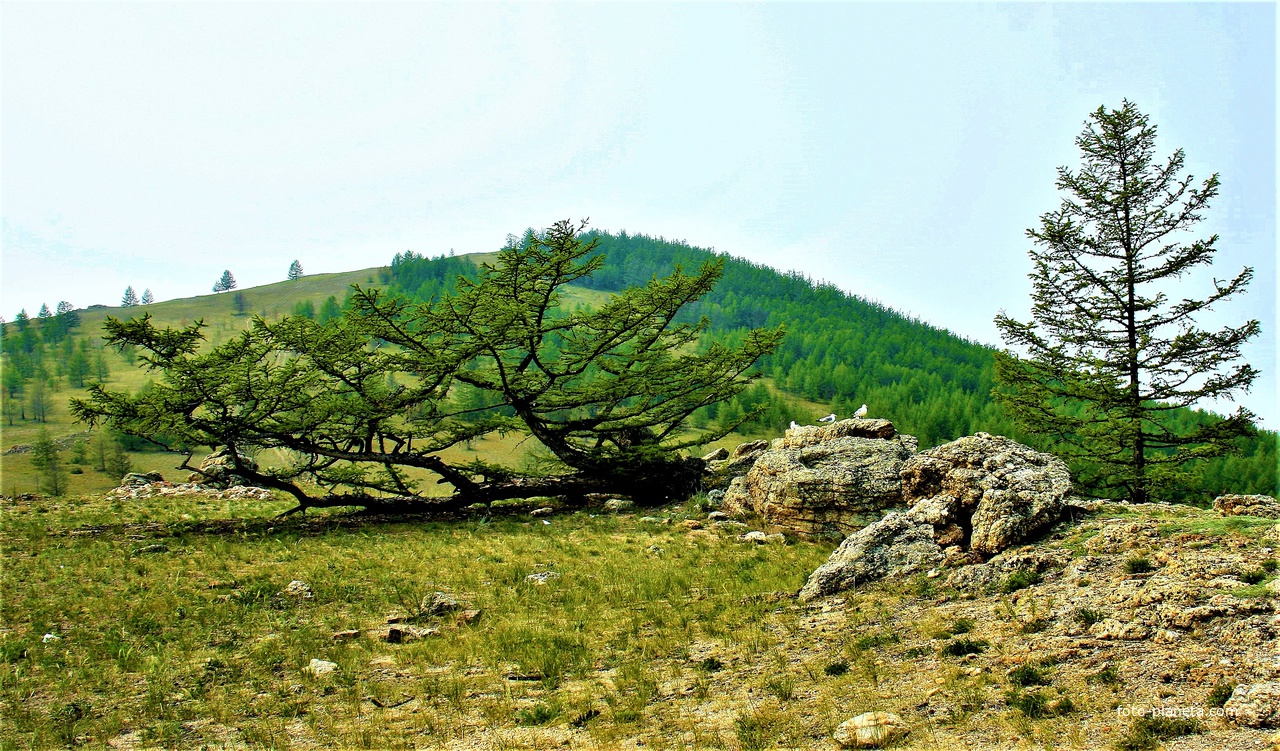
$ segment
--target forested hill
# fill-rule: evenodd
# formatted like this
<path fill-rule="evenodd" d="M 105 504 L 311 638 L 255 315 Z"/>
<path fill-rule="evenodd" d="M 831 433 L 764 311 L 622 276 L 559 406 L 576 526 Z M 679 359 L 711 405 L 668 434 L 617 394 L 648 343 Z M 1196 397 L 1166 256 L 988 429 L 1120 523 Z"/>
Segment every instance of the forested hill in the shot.
<path fill-rule="evenodd" d="M 713 292 L 685 313 L 690 320 L 705 315 L 711 321 L 713 335 L 720 336 L 754 327 L 785 325 L 788 333 L 779 350 L 760 365 L 781 390 L 829 405 L 838 415 L 847 416 L 866 402 L 872 415 L 891 419 L 901 430 L 917 436 L 925 448 L 980 430 L 1011 435 L 1017 431 L 989 397 L 993 382 L 992 350 L 849 294 L 831 285 L 814 282 L 793 272 L 787 274 L 740 259 L 723 256 L 725 263 L 724 277 Z M 640 235 L 594 233 L 608 262 L 585 286 L 612 291 L 670 273 L 677 264 L 691 270 L 718 256 L 710 251 Z M 785 428 L 790 419 L 779 416 L 777 429 Z"/>
<path fill-rule="evenodd" d="M 707 261 L 721 257 L 725 265 L 723 278 L 711 293 L 681 314 L 688 321 L 705 315 L 711 322 L 709 336 L 735 341 L 749 328 L 784 324 L 788 333 L 777 352 L 761 362 L 761 369 L 781 391 L 824 404 L 844 418 L 866 402 L 871 416 L 889 418 L 903 432 L 919 437 L 922 449 L 980 431 L 1007 435 L 1029 443 L 990 395 L 994 382 L 993 350 L 796 273 L 784 273 L 744 260 L 660 238 L 591 231 L 606 259 L 605 266 L 580 285 L 603 291 L 614 291 L 671 273 L 677 264 L 690 271 Z M 1219 492 L 1272 493 L 1276 491 L 1276 433 L 1268 431 L 1242 443 L 1244 455 L 1207 461 L 1199 490 L 1186 499 L 1203 502 Z M 456 276 L 474 274 L 475 267 L 467 257 L 429 259 L 409 254 L 392 263 L 392 284 L 411 297 L 427 300 L 448 289 Z M 792 419 L 807 421 L 820 415 L 794 414 L 794 408 L 761 385 L 698 419 L 707 420 L 733 419 L 759 403 L 767 406 L 756 427 L 767 433 L 781 433 Z M 1197 413 L 1185 410 L 1180 419 L 1195 420 Z"/>

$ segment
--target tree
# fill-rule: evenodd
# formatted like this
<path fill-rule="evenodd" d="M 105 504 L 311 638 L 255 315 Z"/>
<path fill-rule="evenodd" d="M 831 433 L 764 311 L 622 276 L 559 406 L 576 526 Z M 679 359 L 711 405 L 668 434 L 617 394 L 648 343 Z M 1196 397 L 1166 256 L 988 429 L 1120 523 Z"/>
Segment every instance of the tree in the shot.
<path fill-rule="evenodd" d="M 145 289 L 140 301 L 142 305 L 149 305 L 154 303 L 154 297 L 150 289 Z"/>
<path fill-rule="evenodd" d="M 84 387 L 86 378 L 92 373 L 92 363 L 86 351 L 82 349 L 75 349 L 65 361 L 65 369 L 68 380 L 77 387 Z"/>
<path fill-rule="evenodd" d="M 247 312 L 249 305 L 247 297 L 242 291 L 237 291 L 232 299 L 233 306 L 237 315 L 243 315 Z"/>
<path fill-rule="evenodd" d="M 127 286 L 122 299 L 121 307 L 133 307 L 139 305 L 139 300 L 133 286 Z"/>
<path fill-rule="evenodd" d="M 224 270 L 223 274 L 213 286 L 212 291 L 216 293 L 226 291 L 233 289 L 237 286 L 235 279 L 230 270 Z"/>
<path fill-rule="evenodd" d="M 40 490 L 52 496 L 62 496 L 66 491 L 66 473 L 57 446 L 50 437 L 47 429 L 42 427 L 32 445 L 31 456 L 31 465 L 40 473 Z"/>
<path fill-rule="evenodd" d="M 313 302 L 309 299 L 297 302 L 293 310 L 293 315 L 304 317 L 308 319 L 316 319 L 316 309 Z"/>
<path fill-rule="evenodd" d="M 19 332 L 25 332 L 28 328 L 30 324 L 29 317 L 24 308 L 19 311 L 19 313 L 15 315 L 14 322 L 16 325 Z"/>
<path fill-rule="evenodd" d="M 349 311 L 325 325 L 294 315 L 272 323 L 257 317 L 252 327 L 221 346 L 205 347 L 201 322 L 181 329 L 158 329 L 147 316 L 129 321 L 108 318 L 104 325 L 110 342 L 135 344 L 146 362 L 165 376 L 144 392 L 129 394 L 92 386 L 89 398 L 72 400 L 72 413 L 91 424 L 105 423 L 127 434 L 229 449 L 237 473 L 298 498 L 299 508 L 355 505 L 386 509 L 448 509 L 509 498 L 555 495 L 581 501 L 587 493 L 612 491 L 652 503 L 695 490 L 704 475 L 704 463 L 681 453 L 732 431 L 732 425 L 696 434 L 686 430 L 689 417 L 700 408 L 733 397 L 755 378 L 754 363 L 777 346 L 782 329 L 747 331 L 736 348 L 713 341 L 698 349 L 708 322 L 676 323 L 679 311 L 708 292 L 722 273 L 721 260 L 620 291 L 595 310 L 564 309 L 560 289 L 590 275 L 604 264 L 595 242 L 584 242 L 566 220 L 525 242 L 508 244 L 475 280 L 458 279 L 456 292 L 422 305 L 356 286 Z M 442 452 L 491 433 L 529 434 L 553 459 L 542 470 L 446 459 Z M 409 470 L 429 470 L 454 489 L 449 500 L 418 497 Z M 260 471 L 238 458 L 241 452 L 280 448 L 292 458 L 287 465 Z M 485 396 L 477 405 L 456 406 L 450 391 L 462 383 Z M 312 486 L 329 491 L 327 496 L 310 496 Z"/>
<path fill-rule="evenodd" d="M 340 316 L 342 312 L 342 308 L 335 296 L 331 295 L 321 304 L 317 319 L 319 323 L 323 324 Z"/>
<path fill-rule="evenodd" d="M 294 260 L 291 264 L 288 270 L 288 280 L 293 281 L 300 279 L 303 275 L 303 270 L 302 266 L 298 260 Z"/>
<path fill-rule="evenodd" d="M 1036 247 L 1032 249 L 1032 322 L 1021 323 L 1001 313 L 995 321 L 1007 346 L 1025 351 L 1025 357 L 1009 350 L 997 356 L 998 397 L 1028 432 L 1055 440 L 1062 450 L 1081 460 L 1085 485 L 1098 493 L 1122 493 L 1132 502 L 1144 502 L 1187 483 L 1186 462 L 1233 452 L 1238 437 L 1252 433 L 1254 414 L 1241 406 L 1227 418 L 1208 414 L 1193 423 L 1179 417 L 1183 409 L 1206 399 L 1230 399 L 1250 386 L 1258 371 L 1239 360 L 1241 346 L 1260 330 L 1257 320 L 1211 332 L 1196 327 L 1196 315 L 1245 289 L 1253 273 L 1247 266 L 1231 280 L 1214 280 L 1212 291 L 1198 299 L 1169 300 L 1172 282 L 1196 267 L 1211 265 L 1218 236 L 1182 244 L 1181 235 L 1199 222 L 1219 187 L 1217 173 L 1194 188 L 1192 175 L 1181 176 L 1185 154 L 1179 149 L 1161 164 L 1155 157 L 1156 127 L 1127 100 L 1118 111 L 1099 107 L 1075 142 L 1082 152 L 1079 171 L 1059 167 L 1057 187 L 1066 194 L 1059 209 L 1042 215 L 1040 227 L 1026 231 Z"/>

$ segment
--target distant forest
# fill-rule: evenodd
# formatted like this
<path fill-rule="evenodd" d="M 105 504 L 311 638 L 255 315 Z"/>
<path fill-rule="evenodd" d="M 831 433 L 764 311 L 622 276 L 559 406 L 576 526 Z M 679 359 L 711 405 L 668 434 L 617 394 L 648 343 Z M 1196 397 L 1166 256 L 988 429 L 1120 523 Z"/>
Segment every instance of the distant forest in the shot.
<path fill-rule="evenodd" d="M 981 431 L 1004 435 L 1048 451 L 1053 449 L 1022 434 L 991 396 L 994 380 L 993 350 L 791 271 L 785 274 L 765 266 L 663 238 L 592 231 L 608 263 L 580 286 L 611 292 L 671 273 L 677 265 L 689 270 L 717 257 L 725 260 L 724 276 L 713 292 L 681 313 L 684 320 L 693 321 L 704 315 L 711 322 L 706 337 L 736 342 L 752 327 L 785 325 L 788 333 L 778 351 L 761 361 L 760 370 L 782 392 L 827 405 L 843 419 L 866 402 L 871 416 L 889 418 L 900 431 L 919 437 L 921 450 Z M 1276 494 L 1277 487 L 1277 433 L 1260 430 L 1257 436 L 1241 440 L 1242 454 L 1205 461 L 1189 470 L 1198 477 L 1190 491 L 1172 499 L 1203 504 L 1223 492 Z M 393 289 L 410 298 L 428 301 L 451 289 L 458 276 L 473 276 L 477 269 L 467 257 L 428 257 L 398 253 L 391 267 Z M 734 420 L 760 406 L 761 412 L 746 429 L 780 434 L 792 419 L 811 422 L 817 416 L 798 413 L 785 398 L 759 383 L 732 400 L 694 417 L 699 422 Z M 1201 415 L 1196 410 L 1182 410 L 1173 419 L 1194 423 Z"/>

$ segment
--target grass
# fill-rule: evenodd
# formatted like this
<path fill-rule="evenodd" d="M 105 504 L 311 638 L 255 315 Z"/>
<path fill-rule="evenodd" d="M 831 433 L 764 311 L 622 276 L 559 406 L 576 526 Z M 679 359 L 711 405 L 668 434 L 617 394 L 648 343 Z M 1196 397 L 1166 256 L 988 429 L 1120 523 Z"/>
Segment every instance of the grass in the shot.
<path fill-rule="evenodd" d="M 252 745 L 284 745 L 300 721 L 322 746 L 402 747 L 405 738 L 429 738 L 438 745 L 474 727 L 538 727 L 582 720 L 595 733 L 628 732 L 656 721 L 651 708 L 667 675 L 654 661 L 698 639 L 723 644 L 727 655 L 748 655 L 768 647 L 760 623 L 776 606 L 764 593 L 795 590 L 830 551 L 809 543 L 763 548 L 739 545 L 730 536 L 687 537 L 684 530 L 611 515 L 553 516 L 551 526 L 511 519 L 442 523 L 344 520 L 332 515 L 280 522 L 267 516 L 289 502 L 231 509 L 180 498 L 166 509 L 135 502 L 114 511 L 104 498 L 6 504 L 0 536 L 5 552 L 0 613 L 7 630 L 0 639 L 0 747 L 42 747 L 77 742 L 100 746 L 128 729 L 154 745 L 218 745 L 217 732 L 231 732 Z M 446 616 L 421 620 L 441 634 L 402 644 L 386 644 L 374 635 L 386 617 L 438 591 L 448 592 L 485 613 L 477 625 L 463 627 Z M 763 743 L 785 723 L 780 709 L 743 714 L 742 736 Z M 795 695 L 794 680 L 780 673 L 764 687 L 774 701 L 789 702 Z M 338 671 L 318 679 L 303 672 L 312 657 L 338 663 Z M 718 657 L 696 666 L 685 661 L 684 680 L 725 665 Z M 526 581 L 526 574 L 550 566 L 562 575 L 541 586 Z M 294 578 L 311 585 L 313 600 L 281 594 Z M 231 511 L 240 518 L 204 523 L 182 519 L 195 511 L 203 520 Z M 377 710 L 406 698 L 411 696 L 413 711 Z M 360 628 L 361 637 L 335 642 L 334 632 Z M 370 724 L 359 719 L 375 709 L 388 719 Z M 667 551 L 659 558 L 645 552 L 655 542 Z"/>
<path fill-rule="evenodd" d="M 1114 748 L 1118 751 L 1152 751 L 1162 746 L 1161 741 L 1203 732 L 1203 727 L 1198 721 L 1189 719 L 1144 716 L 1135 719 L 1124 736 L 1115 743 Z"/>

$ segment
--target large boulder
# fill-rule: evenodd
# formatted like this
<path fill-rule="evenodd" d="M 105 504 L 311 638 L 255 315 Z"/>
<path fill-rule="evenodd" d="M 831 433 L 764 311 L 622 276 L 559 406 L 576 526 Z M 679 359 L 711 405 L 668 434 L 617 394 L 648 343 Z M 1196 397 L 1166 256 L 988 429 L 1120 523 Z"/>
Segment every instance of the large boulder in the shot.
<path fill-rule="evenodd" d="M 231 451 L 226 447 L 220 447 L 201 461 L 196 472 L 189 475 L 188 482 L 224 489 L 236 486 L 249 486 L 253 483 L 247 478 L 236 473 Z M 239 459 L 242 466 L 252 471 L 256 471 L 258 466 L 255 460 L 243 453 L 239 453 Z"/>
<path fill-rule="evenodd" d="M 1060 519 L 1070 487 L 1069 471 L 1061 461 L 1000 436 L 979 433 L 927 451 L 905 461 L 901 469 L 902 499 L 915 504 L 904 513 L 893 513 L 849 536 L 822 566 L 813 572 L 799 594 L 801 600 L 810 600 L 888 576 L 914 573 L 950 559 L 984 560 L 1031 537 Z"/>
<path fill-rule="evenodd" d="M 755 462 L 770 445 L 768 441 L 761 439 L 740 444 L 730 452 L 724 449 L 720 449 L 703 457 L 706 464 L 707 475 L 703 484 L 706 489 L 725 489 L 736 478 L 743 476 L 751 469 Z"/>
<path fill-rule="evenodd" d="M 1280 519 L 1280 502 L 1268 495 L 1249 495 L 1228 494 L 1217 497 L 1214 501 L 1214 508 L 1225 516 L 1241 515 L 1275 519 Z"/>
<path fill-rule="evenodd" d="M 848 536 L 825 562 L 812 573 L 799 593 L 800 601 L 808 601 L 893 575 L 912 573 L 930 568 L 945 558 L 942 549 L 935 540 L 933 526 L 914 521 L 906 514 L 891 512 L 878 521 Z"/>
<path fill-rule="evenodd" d="M 1034 535 L 1056 522 L 1062 515 L 1071 486 L 1069 470 L 1061 460 L 1001 436 L 978 433 L 923 452 L 905 462 L 901 471 L 903 502 L 914 505 L 908 515 L 917 521 L 931 524 L 941 545 L 958 544 L 983 557 L 991 556 Z"/>
<path fill-rule="evenodd" d="M 850 419 L 823 426 L 798 426 L 760 452 L 746 474 L 731 481 L 722 505 L 728 513 L 755 513 L 762 517 L 769 527 L 811 538 L 833 533 L 845 536 L 878 517 L 883 510 L 902 505 L 900 471 L 919 446 L 914 436 L 897 434 L 892 422 L 881 419 Z"/>

